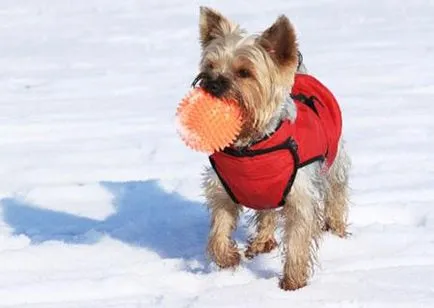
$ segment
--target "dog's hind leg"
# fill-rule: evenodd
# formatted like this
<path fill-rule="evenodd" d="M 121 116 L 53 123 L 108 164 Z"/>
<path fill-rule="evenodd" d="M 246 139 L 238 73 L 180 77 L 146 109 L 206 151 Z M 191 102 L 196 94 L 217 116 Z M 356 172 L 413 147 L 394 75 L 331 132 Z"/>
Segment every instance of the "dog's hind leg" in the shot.
<path fill-rule="evenodd" d="M 236 227 L 241 209 L 239 205 L 235 204 L 227 194 L 220 182 L 212 171 L 208 170 L 203 184 L 208 207 L 211 213 L 211 226 L 209 236 L 207 251 L 212 260 L 221 268 L 230 268 L 239 265 L 241 257 L 236 244 L 232 239 L 232 234 Z"/>
<path fill-rule="evenodd" d="M 339 146 L 338 154 L 333 164 L 327 174 L 327 185 L 325 197 L 324 222 L 324 230 L 329 231 L 341 237 L 346 237 L 347 235 L 348 196 L 348 174 L 351 163 L 348 154 L 346 153 L 342 140 Z"/>
<path fill-rule="evenodd" d="M 249 246 L 245 252 L 245 256 L 250 259 L 261 253 L 267 253 L 271 251 L 277 247 L 277 242 L 275 239 L 274 233 L 276 229 L 278 216 L 278 212 L 275 210 L 265 210 L 256 212 L 254 218 L 254 223 L 256 227 L 256 233 L 253 239 L 249 241 Z"/>

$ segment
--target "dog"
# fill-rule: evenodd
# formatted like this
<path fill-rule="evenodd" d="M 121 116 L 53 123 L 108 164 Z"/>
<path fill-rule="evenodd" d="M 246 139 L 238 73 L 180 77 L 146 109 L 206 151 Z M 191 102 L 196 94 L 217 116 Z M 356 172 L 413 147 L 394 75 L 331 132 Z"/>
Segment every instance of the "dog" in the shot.
<path fill-rule="evenodd" d="M 348 175 L 350 163 L 341 134 L 340 110 L 332 95 L 320 82 L 308 75 L 299 51 L 294 27 L 285 15 L 280 15 L 273 25 L 259 35 L 249 35 L 237 25 L 215 10 L 205 7 L 200 7 L 200 43 L 202 50 L 200 73 L 194 82 L 214 96 L 235 99 L 243 111 L 244 124 L 236 141 L 224 151 L 210 155 L 211 166 L 206 168 L 203 179 L 203 189 L 211 219 L 207 251 L 212 261 L 221 268 L 235 268 L 240 264 L 241 253 L 232 237 L 240 214 L 245 207 L 256 209 L 254 216 L 255 234 L 250 237 L 244 256 L 250 259 L 262 253 L 268 253 L 279 246 L 275 238 L 275 233 L 278 223 L 282 223 L 283 272 L 279 280 L 279 287 L 284 290 L 295 290 L 306 286 L 316 264 L 318 247 L 322 233 L 329 231 L 341 237 L 347 237 L 348 193 Z M 293 92 L 297 86 L 301 92 L 306 85 L 312 84 L 321 90 L 318 97 Z M 326 131 L 324 121 L 332 123 L 334 127 Z M 328 99 L 334 111 L 329 111 L 324 101 Z M 299 132 L 308 127 L 307 136 Z M 298 136 L 290 136 L 294 130 Z M 327 120 L 320 119 L 324 113 Z M 314 156 L 309 159 L 309 152 Z"/>

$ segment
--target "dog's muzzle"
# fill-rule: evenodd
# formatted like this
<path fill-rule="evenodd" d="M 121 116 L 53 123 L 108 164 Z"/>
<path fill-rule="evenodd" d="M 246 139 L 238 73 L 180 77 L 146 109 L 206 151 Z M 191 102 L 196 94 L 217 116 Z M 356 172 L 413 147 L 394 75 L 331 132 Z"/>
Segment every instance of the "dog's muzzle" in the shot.
<path fill-rule="evenodd" d="M 208 74 L 202 72 L 195 78 L 192 84 L 192 86 L 196 86 L 199 82 L 199 86 L 205 90 L 207 92 L 217 97 L 221 97 L 228 91 L 230 87 L 230 83 L 228 79 L 225 77 L 221 75 L 219 75 L 215 78 L 214 78 Z"/>

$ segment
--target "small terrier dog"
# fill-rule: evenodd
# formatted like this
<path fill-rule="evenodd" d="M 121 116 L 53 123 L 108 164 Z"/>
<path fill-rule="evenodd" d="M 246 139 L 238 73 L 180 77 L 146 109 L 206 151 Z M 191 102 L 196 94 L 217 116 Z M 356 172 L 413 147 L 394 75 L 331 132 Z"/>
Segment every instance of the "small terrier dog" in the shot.
<path fill-rule="evenodd" d="M 286 16 L 280 16 L 272 26 L 259 35 L 248 35 L 238 26 L 213 9 L 200 7 L 200 41 L 202 49 L 202 58 L 200 62 L 200 73 L 194 82 L 215 96 L 236 99 L 242 107 L 245 122 L 238 138 L 226 153 L 229 158 L 245 157 L 250 162 L 268 151 L 253 151 L 254 146 L 275 135 L 283 122 L 293 123 L 304 114 L 306 107 L 318 114 L 317 108 L 323 106 L 322 102 L 310 106 L 294 103 L 296 99 L 290 94 L 298 74 L 306 74 L 299 52 L 294 28 Z M 282 218 L 283 234 L 284 267 L 279 286 L 285 290 L 295 290 L 306 286 L 309 278 L 312 274 L 320 237 L 323 232 L 329 231 L 341 237 L 346 237 L 348 202 L 348 174 L 350 163 L 339 132 L 333 161 L 327 166 L 327 158 L 317 159 L 298 165 L 298 156 L 303 149 L 289 142 L 290 151 L 283 151 L 281 146 L 273 147 L 273 151 L 286 157 L 281 159 L 277 156 L 266 161 L 297 166 L 297 172 L 292 172 L 281 201 L 278 205 L 261 205 L 254 215 L 255 233 L 249 240 L 244 255 L 250 259 L 261 253 L 268 253 L 278 246 L 275 236 L 278 221 Z M 215 160 L 210 158 L 212 167 L 206 169 L 203 181 L 203 188 L 211 216 L 211 224 L 207 249 L 209 256 L 221 268 L 233 268 L 239 265 L 241 256 L 236 244 L 231 237 L 243 206 L 258 208 L 244 204 L 231 190 L 247 190 L 241 199 L 250 200 L 255 206 L 256 189 L 247 189 L 251 179 L 243 173 L 237 180 L 229 185 L 218 171 Z M 273 194 L 272 190 L 258 195 L 265 200 Z M 261 174 L 256 173 L 254 181 L 262 181 Z M 237 170 L 238 160 L 228 167 Z M 308 140 L 314 145 L 317 140 Z M 285 169 L 285 165 L 277 167 Z"/>

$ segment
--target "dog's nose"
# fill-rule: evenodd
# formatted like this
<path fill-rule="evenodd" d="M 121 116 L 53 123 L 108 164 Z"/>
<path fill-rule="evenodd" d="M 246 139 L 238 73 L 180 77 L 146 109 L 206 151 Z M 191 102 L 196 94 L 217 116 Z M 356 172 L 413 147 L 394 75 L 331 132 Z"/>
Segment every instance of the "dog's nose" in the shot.
<path fill-rule="evenodd" d="M 224 77 L 223 76 L 219 76 L 215 79 L 205 79 L 201 85 L 206 91 L 213 95 L 217 97 L 221 97 L 228 89 L 229 88 L 229 84 L 228 80 Z"/>

